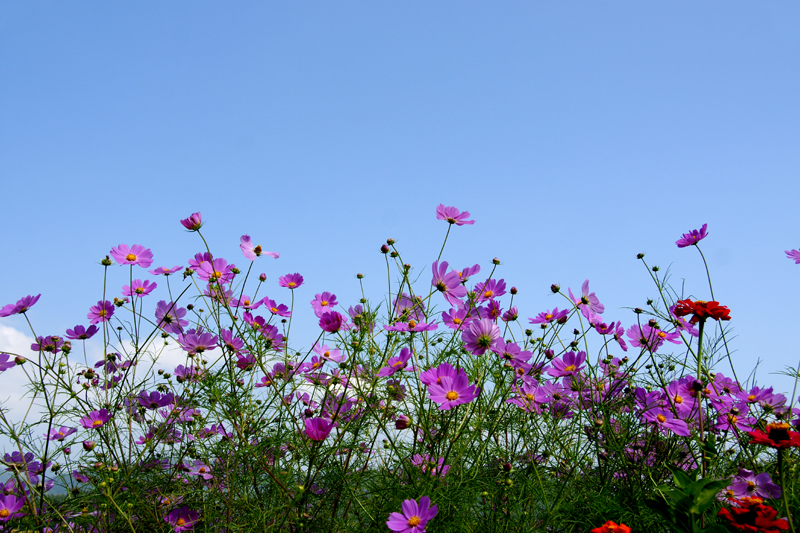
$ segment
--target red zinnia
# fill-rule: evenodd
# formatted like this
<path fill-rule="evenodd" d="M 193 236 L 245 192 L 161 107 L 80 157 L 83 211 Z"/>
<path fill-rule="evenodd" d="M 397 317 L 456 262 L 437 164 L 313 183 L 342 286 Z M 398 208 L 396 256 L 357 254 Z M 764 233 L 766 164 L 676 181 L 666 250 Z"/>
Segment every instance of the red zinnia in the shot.
<path fill-rule="evenodd" d="M 767 424 L 767 432 L 758 430 L 747 433 L 754 439 L 749 442 L 752 444 L 761 444 L 780 449 L 791 447 L 800 447 L 800 432 L 789 431 L 790 426 L 786 421 Z"/>
<path fill-rule="evenodd" d="M 729 308 L 720 305 L 715 301 L 704 301 L 700 300 L 693 302 L 687 299 L 678 301 L 674 309 L 674 314 L 679 317 L 693 315 L 690 321 L 691 324 L 695 324 L 699 321 L 705 321 L 708 317 L 717 320 L 730 320 L 729 312 Z"/>
<path fill-rule="evenodd" d="M 763 500 L 759 498 L 746 498 L 739 500 L 733 500 L 741 507 L 724 508 L 719 511 L 718 516 L 722 517 L 730 521 L 730 526 L 739 530 L 751 532 L 778 533 L 789 529 L 789 525 L 786 519 L 781 519 L 775 520 L 778 512 L 770 506 L 763 505 Z"/>
<path fill-rule="evenodd" d="M 631 528 L 623 524 L 617 524 L 612 521 L 608 521 L 600 527 L 591 530 L 591 533 L 631 533 Z"/>

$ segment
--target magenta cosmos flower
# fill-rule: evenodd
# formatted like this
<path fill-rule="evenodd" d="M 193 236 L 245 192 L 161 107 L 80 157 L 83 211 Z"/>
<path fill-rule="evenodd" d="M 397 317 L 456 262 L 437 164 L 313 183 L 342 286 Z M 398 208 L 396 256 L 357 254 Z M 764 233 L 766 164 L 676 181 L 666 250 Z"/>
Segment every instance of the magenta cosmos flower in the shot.
<path fill-rule="evenodd" d="M 276 259 L 279 258 L 280 254 L 276 252 L 263 251 L 260 245 L 253 246 L 250 235 L 243 235 L 240 239 L 240 248 L 244 256 L 252 261 L 256 260 L 256 258 L 262 255 L 269 256 Z"/>
<path fill-rule="evenodd" d="M 165 277 L 179 271 L 184 267 L 179 265 L 172 268 L 162 267 L 157 268 L 152 270 L 148 270 L 149 273 L 153 275 L 164 275 Z"/>
<path fill-rule="evenodd" d="M 114 305 L 109 301 L 98 301 L 97 304 L 91 307 L 87 317 L 92 325 L 102 322 L 108 322 L 113 315 L 114 311 Z"/>
<path fill-rule="evenodd" d="M 174 531 L 178 533 L 192 529 L 199 519 L 199 514 L 195 511 L 190 509 L 185 505 L 177 509 L 173 510 L 164 517 L 164 520 L 172 526 L 174 526 Z"/>
<path fill-rule="evenodd" d="M 529 324 L 544 324 L 558 321 L 566 318 L 568 314 L 568 310 L 561 310 L 560 312 L 558 308 L 554 308 L 551 312 L 550 310 L 543 312 L 539 313 L 536 318 L 529 318 Z"/>
<path fill-rule="evenodd" d="M 552 361 L 553 368 L 548 370 L 548 374 L 554 377 L 574 376 L 576 374 L 583 368 L 583 365 L 586 360 L 586 353 L 582 351 L 576 355 L 575 352 L 569 351 L 561 358 L 557 358 Z"/>
<path fill-rule="evenodd" d="M 17 517 L 23 516 L 23 513 L 18 512 L 23 506 L 26 501 L 22 498 L 18 498 L 12 495 L 4 495 L 0 497 L 0 521 L 4 522 Z"/>
<path fill-rule="evenodd" d="M 150 249 L 146 249 L 143 245 L 135 244 L 130 247 L 125 244 L 121 244 L 111 249 L 110 254 L 116 262 L 122 265 L 127 264 L 140 266 L 147 269 L 153 262 L 153 255 Z"/>
<path fill-rule="evenodd" d="M 800 264 L 800 250 L 794 250 L 794 249 L 789 251 L 785 251 L 786 254 L 789 259 L 793 260 L 797 263 L 795 264 Z"/>
<path fill-rule="evenodd" d="M 312 441 L 322 441 L 326 439 L 332 430 L 333 424 L 330 422 L 322 418 L 311 418 L 304 421 L 306 430 L 306 434 Z"/>
<path fill-rule="evenodd" d="M 191 215 L 186 219 L 182 219 L 180 222 L 187 230 L 192 231 L 198 231 L 203 224 L 201 214 L 200 212 L 196 212 Z"/>
<path fill-rule="evenodd" d="M 76 428 L 67 428 L 62 425 L 59 429 L 53 428 L 50 431 L 48 435 L 46 432 L 45 436 L 51 441 L 57 441 L 61 442 L 68 436 L 77 432 Z"/>
<path fill-rule="evenodd" d="M 15 359 L 12 359 L 10 355 L 5 353 L 0 353 L 0 372 L 13 368 L 16 364 Z"/>
<path fill-rule="evenodd" d="M 446 206 L 440 203 L 436 210 L 437 219 L 446 221 L 450 224 L 454 224 L 459 226 L 464 225 L 473 225 L 475 221 L 473 220 L 465 220 L 470 216 L 470 212 L 460 212 L 456 207 Z"/>
<path fill-rule="evenodd" d="M 408 348 L 403 348 L 398 356 L 392 357 L 387 361 L 387 366 L 381 368 L 377 375 L 380 377 L 386 377 L 394 375 L 398 371 L 403 370 L 407 366 L 410 359 L 411 359 L 412 353 Z"/>
<path fill-rule="evenodd" d="M 157 287 L 157 283 L 147 280 L 143 281 L 139 279 L 135 279 L 130 286 L 125 285 L 122 292 L 123 296 L 136 296 L 140 298 L 149 294 Z"/>
<path fill-rule="evenodd" d="M 700 240 L 704 239 L 707 235 L 707 224 L 703 224 L 700 230 L 692 230 L 691 232 L 683 234 L 680 239 L 676 241 L 676 245 L 680 248 L 687 247 L 693 245 L 697 245 Z"/>
<path fill-rule="evenodd" d="M 582 285 L 580 298 L 576 298 L 571 291 L 572 288 L 568 289 L 569 296 L 576 306 L 581 308 L 581 312 L 587 319 L 591 317 L 591 313 L 602 314 L 604 311 L 604 305 L 600 303 L 595 293 L 589 293 L 589 281 L 587 278 Z"/>
<path fill-rule="evenodd" d="M 15 314 L 23 314 L 39 300 L 41 294 L 34 296 L 29 295 L 20 299 L 14 304 L 7 304 L 0 309 L 0 317 L 6 317 Z"/>
<path fill-rule="evenodd" d="M 289 274 L 279 277 L 279 286 L 284 287 L 291 289 L 295 289 L 300 287 L 303 284 L 304 280 L 303 276 L 298 273 Z"/>
<path fill-rule="evenodd" d="M 343 315 L 335 311 L 329 311 L 322 314 L 319 321 L 319 325 L 322 330 L 331 333 L 336 333 L 346 325 Z"/>
<path fill-rule="evenodd" d="M 420 498 L 419 504 L 414 500 L 405 500 L 402 504 L 402 514 L 395 512 L 391 514 L 386 524 L 391 531 L 402 533 L 424 533 L 426 524 L 435 517 L 438 512 L 438 508 L 436 505 L 430 506 L 430 497 L 424 496 Z"/>
<path fill-rule="evenodd" d="M 464 341 L 466 349 L 476 355 L 483 355 L 487 350 L 492 349 L 501 337 L 500 329 L 490 318 L 484 318 L 479 320 L 474 320 L 467 324 L 462 335 L 462 340 Z"/>
<path fill-rule="evenodd" d="M 178 334 L 181 333 L 183 327 L 188 325 L 189 321 L 183 319 L 187 312 L 185 308 L 179 308 L 175 303 L 162 300 L 158 302 L 155 314 L 157 326 L 168 333 Z"/>
<path fill-rule="evenodd" d="M 466 288 L 461 284 L 461 279 L 458 273 L 453 271 L 448 272 L 448 263 L 444 261 L 440 263 L 437 261 L 432 264 L 433 279 L 432 280 L 432 286 L 442 293 L 445 298 L 451 305 L 456 306 L 460 303 L 460 299 L 466 296 L 467 292 Z"/>
<path fill-rule="evenodd" d="M 83 427 L 87 429 L 97 429 L 101 427 L 110 420 L 111 417 L 105 408 L 98 411 L 93 411 L 87 416 L 80 419 L 80 422 Z"/>
<path fill-rule="evenodd" d="M 438 404 L 440 410 L 448 410 L 459 405 L 472 402 L 479 395 L 480 389 L 475 385 L 470 385 L 469 380 L 465 372 L 461 371 L 454 377 L 444 376 L 438 378 L 439 383 L 429 384 L 428 389 L 430 399 Z"/>
<path fill-rule="evenodd" d="M 77 325 L 72 329 L 67 329 L 66 334 L 66 338 L 73 340 L 84 340 L 89 339 L 95 335 L 99 330 L 95 325 L 91 325 L 87 328 L 81 325 Z"/>
<path fill-rule="evenodd" d="M 326 291 L 325 292 L 316 294 L 314 299 L 310 303 L 315 314 L 319 319 L 326 312 L 331 311 L 338 304 L 336 295 Z"/>

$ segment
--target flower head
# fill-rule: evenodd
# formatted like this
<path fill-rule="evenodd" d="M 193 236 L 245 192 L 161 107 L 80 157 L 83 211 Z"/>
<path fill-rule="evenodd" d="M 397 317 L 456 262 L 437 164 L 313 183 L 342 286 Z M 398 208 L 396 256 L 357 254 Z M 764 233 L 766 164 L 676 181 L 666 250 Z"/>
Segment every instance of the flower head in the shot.
<path fill-rule="evenodd" d="M 483 319 L 471 321 L 464 329 L 462 336 L 466 349 L 476 355 L 482 355 L 488 350 L 492 349 L 501 337 L 500 329 L 490 318 L 484 318 Z"/>
<path fill-rule="evenodd" d="M 57 441 L 61 442 L 68 436 L 72 434 L 76 433 L 77 429 L 73 428 L 67 428 L 62 425 L 59 429 L 52 428 L 49 433 L 44 435 L 51 441 Z"/>
<path fill-rule="evenodd" d="M 800 447 L 800 432 L 790 431 L 790 424 L 783 422 L 767 423 L 767 432 L 759 430 L 746 433 L 754 440 L 749 441 L 752 444 L 760 444 L 769 446 L 778 449 L 782 449 L 790 447 Z"/>
<path fill-rule="evenodd" d="M 776 510 L 770 506 L 763 505 L 763 500 L 760 498 L 744 498 L 731 500 L 737 507 L 723 508 L 719 511 L 717 516 L 728 520 L 730 526 L 738 530 L 752 532 L 777 533 L 780 531 L 785 531 L 789 529 L 788 521 L 784 519 L 776 519 L 778 514 Z"/>
<path fill-rule="evenodd" d="M 99 330 L 96 325 L 91 325 L 87 328 L 81 325 L 77 325 L 72 329 L 67 329 L 66 334 L 66 338 L 73 340 L 84 340 L 89 339 L 95 335 Z"/>
<path fill-rule="evenodd" d="M 148 280 L 143 281 L 139 279 L 134 280 L 130 286 L 127 285 L 123 286 L 122 294 L 125 296 L 136 296 L 140 298 L 149 294 L 157 287 L 157 284 Z"/>
<path fill-rule="evenodd" d="M 200 211 L 192 214 L 186 219 L 182 219 L 180 222 L 187 230 L 192 231 L 198 231 L 203 224 Z"/>
<path fill-rule="evenodd" d="M 192 529 L 199 519 L 199 513 L 190 509 L 185 505 L 172 511 L 165 516 L 164 520 L 172 526 L 174 526 L 174 531 L 178 533 Z"/>
<path fill-rule="evenodd" d="M 26 296 L 17 301 L 15 304 L 7 304 L 0 309 L 0 317 L 6 317 L 15 314 L 23 314 L 39 300 L 41 294 L 34 296 Z"/>
<path fill-rule="evenodd" d="M 113 315 L 114 311 L 114 305 L 109 301 L 98 301 L 97 304 L 91 307 L 87 317 L 92 325 L 102 322 L 108 322 Z"/>
<path fill-rule="evenodd" d="M 780 486 L 773 483 L 768 473 L 762 473 L 757 475 L 752 471 L 745 469 L 740 469 L 737 475 L 733 477 L 732 482 L 728 489 L 733 498 L 755 497 L 759 498 L 780 499 L 782 492 Z"/>
<path fill-rule="evenodd" d="M 278 259 L 280 254 L 276 252 L 271 252 L 263 251 L 261 245 L 254 246 L 249 235 L 242 235 L 240 241 L 240 248 L 244 256 L 254 262 L 258 256 L 265 255 Z"/>
<path fill-rule="evenodd" d="M 292 290 L 298 288 L 303 284 L 304 280 L 303 276 L 298 273 L 289 274 L 279 277 L 279 286 L 288 288 Z"/>
<path fill-rule="evenodd" d="M 691 315 L 690 323 L 695 324 L 699 321 L 704 321 L 708 318 L 725 321 L 730 320 L 730 309 L 724 306 L 720 306 L 718 302 L 714 301 L 704 301 L 700 300 L 694 301 L 688 299 L 684 300 L 679 300 L 676 304 L 673 313 L 675 316 L 680 317 Z"/>
<path fill-rule="evenodd" d="M 682 235 L 680 239 L 676 241 L 676 245 L 680 248 L 687 247 L 693 245 L 697 245 L 700 240 L 704 239 L 707 235 L 707 224 L 703 224 L 700 230 L 693 230 L 690 232 Z"/>
<path fill-rule="evenodd" d="M 325 290 L 325 292 L 316 294 L 314 299 L 310 302 L 316 316 L 319 318 L 326 312 L 331 311 L 338 303 L 335 295 Z"/>
<path fill-rule="evenodd" d="M 800 250 L 792 250 L 788 251 L 784 251 L 789 259 L 793 260 L 797 263 L 795 264 L 800 264 Z"/>
<path fill-rule="evenodd" d="M 319 325 L 322 330 L 331 333 L 336 333 L 346 325 L 343 315 L 336 311 L 328 311 L 323 313 L 319 321 Z"/>
<path fill-rule="evenodd" d="M 187 312 L 185 308 L 179 308 L 175 303 L 162 300 L 158 302 L 155 315 L 157 326 L 168 333 L 177 334 L 181 333 L 183 327 L 188 325 L 189 321 L 183 319 Z"/>
<path fill-rule="evenodd" d="M 87 416 L 80 419 L 80 422 L 83 427 L 87 429 L 98 429 L 110 420 L 111 416 L 105 408 L 98 411 L 92 411 Z"/>
<path fill-rule="evenodd" d="M 402 513 L 393 512 L 386 523 L 390 530 L 400 533 L 424 533 L 426 524 L 435 517 L 438 512 L 438 506 L 434 505 L 430 506 L 430 497 L 424 496 L 420 498 L 419 504 L 414 500 L 405 500 L 402 504 Z"/>
<path fill-rule="evenodd" d="M 428 385 L 428 390 L 430 399 L 438 404 L 440 410 L 448 410 L 459 405 L 472 402 L 480 394 L 480 389 L 475 385 L 471 385 L 465 372 L 461 371 L 454 377 L 443 376 L 438 379 L 439 383 L 435 383 Z"/>
<path fill-rule="evenodd" d="M 631 528 L 623 524 L 617 524 L 612 521 L 608 521 L 600 527 L 591 530 L 591 533 L 631 533 Z"/>
<path fill-rule="evenodd" d="M 170 275 L 181 270 L 183 267 L 179 265 L 172 268 L 164 267 L 159 267 L 152 270 L 148 270 L 149 273 L 153 275 L 164 275 L 165 277 Z"/>
<path fill-rule="evenodd" d="M 153 256 L 152 251 L 139 244 L 135 244 L 131 246 L 125 244 L 121 244 L 111 249 L 110 254 L 116 262 L 122 265 L 127 264 L 140 266 L 147 269 L 153 262 Z"/>
<path fill-rule="evenodd" d="M 450 224 L 454 224 L 459 226 L 466 225 L 473 225 L 475 221 L 473 220 L 465 220 L 470 216 L 470 212 L 460 212 L 456 207 L 444 206 L 444 204 L 439 204 L 436 209 L 436 213 L 437 219 L 446 221 Z"/>
<path fill-rule="evenodd" d="M 318 441 L 322 441 L 326 439 L 332 430 L 333 424 L 328 420 L 321 418 L 309 418 L 304 421 L 306 430 L 306 434 L 311 440 Z"/>
<path fill-rule="evenodd" d="M 0 521 L 4 522 L 17 517 L 23 516 L 23 513 L 18 512 L 23 506 L 25 502 L 25 498 L 19 498 L 13 495 L 4 495 L 0 497 Z"/>
<path fill-rule="evenodd" d="M 442 292 L 444 297 L 450 304 L 455 306 L 461 303 L 459 299 L 464 297 L 467 293 L 466 287 L 461 284 L 461 280 L 458 273 L 453 271 L 448 272 L 448 263 L 444 261 L 440 263 L 437 261 L 432 264 L 433 279 L 431 283 L 438 291 Z"/>

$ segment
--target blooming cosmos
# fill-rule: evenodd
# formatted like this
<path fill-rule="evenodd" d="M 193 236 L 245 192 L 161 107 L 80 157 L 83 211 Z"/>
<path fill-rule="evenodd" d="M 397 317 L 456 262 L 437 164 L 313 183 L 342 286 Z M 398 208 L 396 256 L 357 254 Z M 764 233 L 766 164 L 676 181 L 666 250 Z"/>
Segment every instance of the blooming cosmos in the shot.
<path fill-rule="evenodd" d="M 125 296 L 136 296 L 140 298 L 149 294 L 157 287 L 157 284 L 148 280 L 143 281 L 139 279 L 135 279 L 130 286 L 124 284 L 122 294 Z"/>
<path fill-rule="evenodd" d="M 461 212 L 455 207 L 449 206 L 444 206 L 444 204 L 439 204 L 436 209 L 436 213 L 437 219 L 446 221 L 450 224 L 454 224 L 459 226 L 466 225 L 473 225 L 475 221 L 473 220 L 466 220 L 470 215 L 469 211 Z"/>
<path fill-rule="evenodd" d="M 135 244 L 131 246 L 125 244 L 121 244 L 111 249 L 110 254 L 116 262 L 122 265 L 127 264 L 140 266 L 147 269 L 153 262 L 153 256 L 152 251 L 139 244 Z"/>
<path fill-rule="evenodd" d="M 298 273 L 289 274 L 279 277 L 279 286 L 284 287 L 291 289 L 295 289 L 301 286 L 304 280 L 303 276 Z"/>
<path fill-rule="evenodd" d="M 199 514 L 195 511 L 190 509 L 185 505 L 172 511 L 165 516 L 164 520 L 172 526 L 174 526 L 174 531 L 177 533 L 192 529 L 199 519 Z"/>
<path fill-rule="evenodd" d="M 462 336 L 466 349 L 476 355 L 483 355 L 487 350 L 492 349 L 501 337 L 500 329 L 490 318 L 484 318 L 483 319 L 471 321 L 464 329 Z"/>
<path fill-rule="evenodd" d="M 240 241 L 240 248 L 244 256 L 252 261 L 253 261 L 258 257 L 262 255 L 266 255 L 276 259 L 279 258 L 280 254 L 276 252 L 271 252 L 263 251 L 261 245 L 254 246 L 249 235 L 242 235 Z"/>
<path fill-rule="evenodd" d="M 92 411 L 85 417 L 84 417 L 79 420 L 82 426 L 87 429 L 97 429 L 101 427 L 110 420 L 111 417 L 106 409 L 104 408 L 98 411 Z"/>
<path fill-rule="evenodd" d="M 387 366 L 381 368 L 378 374 L 379 377 L 386 377 L 394 375 L 398 371 L 403 370 L 407 365 L 413 353 L 407 348 L 403 348 L 398 356 L 392 357 L 387 361 Z"/>
<path fill-rule="evenodd" d="M 457 272 L 448 272 L 448 263 L 444 261 L 440 263 L 437 261 L 432 264 L 433 277 L 432 282 L 432 286 L 442 293 L 445 298 L 451 305 L 456 306 L 460 303 L 459 299 L 464 297 L 467 293 L 466 287 L 461 284 L 461 280 Z"/>
<path fill-rule="evenodd" d="M 187 219 L 183 219 L 179 222 L 188 230 L 191 231 L 198 231 L 201 227 L 203 223 L 200 211 L 192 214 Z"/>
<path fill-rule="evenodd" d="M 96 326 L 92 325 L 87 328 L 81 325 L 77 325 L 72 329 L 66 329 L 66 338 L 73 340 L 84 340 L 89 339 L 96 334 L 99 330 Z"/>
<path fill-rule="evenodd" d="M 438 508 L 436 505 L 430 506 L 430 497 L 424 496 L 420 498 L 419 504 L 414 500 L 405 500 L 402 504 L 402 513 L 393 512 L 386 523 L 390 530 L 400 533 L 424 533 L 426 524 L 435 517 L 438 512 Z"/>
<path fill-rule="evenodd" d="M 108 322 L 113 315 L 114 311 L 114 305 L 109 301 L 98 301 L 97 304 L 91 307 L 87 317 L 92 325 L 102 322 Z"/>
<path fill-rule="evenodd" d="M 740 469 L 737 475 L 733 477 L 732 482 L 727 489 L 733 498 L 754 497 L 772 499 L 780 499 L 782 492 L 780 486 L 773 483 L 768 473 L 762 473 L 757 475 L 752 471 L 745 469 Z"/>
<path fill-rule="evenodd" d="M 676 245 L 680 248 L 687 247 L 693 245 L 697 245 L 698 242 L 703 239 L 707 236 L 707 224 L 703 224 L 700 230 L 693 230 L 688 233 L 682 235 L 680 239 L 676 241 Z"/>
<path fill-rule="evenodd" d="M 306 430 L 306 434 L 311 440 L 318 441 L 322 441 L 326 439 L 332 430 L 333 424 L 329 421 L 322 418 L 307 418 L 304 422 Z"/>
<path fill-rule="evenodd" d="M 793 260 L 797 263 L 795 264 L 800 264 L 800 250 L 794 250 L 794 249 L 789 251 L 785 251 L 786 254 L 789 259 Z"/>
<path fill-rule="evenodd" d="M 459 369 L 458 373 L 455 377 L 443 376 L 438 379 L 439 383 L 435 383 L 428 385 L 428 391 L 431 400 L 438 404 L 440 410 L 448 410 L 459 405 L 472 402 L 480 394 L 480 389 L 475 385 L 470 385 L 468 377 L 464 371 Z"/>
<path fill-rule="evenodd" d="M 720 306 L 718 302 L 714 301 L 704 301 L 700 300 L 694 301 L 688 299 L 684 300 L 679 300 L 676 304 L 673 313 L 676 316 L 680 317 L 692 315 L 690 323 L 695 324 L 699 321 L 704 321 L 708 318 L 725 321 L 730 320 L 730 309 L 724 306 Z"/>
<path fill-rule="evenodd" d="M 29 295 L 20 299 L 14 304 L 7 304 L 0 309 L 0 317 L 6 317 L 15 314 L 23 314 L 39 300 L 41 294 L 34 296 Z"/>
<path fill-rule="evenodd" d="M 67 428 L 62 425 L 59 429 L 53 428 L 50 430 L 49 434 L 45 434 L 49 441 L 53 441 L 55 440 L 60 442 L 64 440 L 68 436 L 77 432 L 76 428 Z"/>
<path fill-rule="evenodd" d="M 782 449 L 790 447 L 800 447 L 800 432 L 790 431 L 790 424 L 783 422 L 774 422 L 767 425 L 767 432 L 759 430 L 747 433 L 753 440 L 750 441 L 751 444 L 760 444 L 769 446 L 778 449 Z"/>
<path fill-rule="evenodd" d="M 19 498 L 13 495 L 4 495 L 0 497 L 0 521 L 4 522 L 9 520 L 12 518 L 23 516 L 23 513 L 17 513 L 23 506 L 25 502 L 25 498 Z"/>
<path fill-rule="evenodd" d="M 346 325 L 346 322 L 342 314 L 336 311 L 328 311 L 323 313 L 319 321 L 319 325 L 322 330 L 331 333 L 336 333 Z"/>
<path fill-rule="evenodd" d="M 183 319 L 187 312 L 185 308 L 179 308 L 175 303 L 162 300 L 158 302 L 155 314 L 156 322 L 158 327 L 169 333 L 177 334 L 181 333 L 183 327 L 188 325 L 189 321 Z"/>

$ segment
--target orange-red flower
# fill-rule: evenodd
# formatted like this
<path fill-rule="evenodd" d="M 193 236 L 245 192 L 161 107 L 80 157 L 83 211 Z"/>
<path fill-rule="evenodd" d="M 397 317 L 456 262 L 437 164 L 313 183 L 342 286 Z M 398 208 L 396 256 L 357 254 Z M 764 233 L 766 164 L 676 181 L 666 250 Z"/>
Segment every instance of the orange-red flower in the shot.
<path fill-rule="evenodd" d="M 631 529 L 627 526 L 623 524 L 617 524 L 612 521 L 608 521 L 600 527 L 591 530 L 591 533 L 631 533 Z"/>
<path fill-rule="evenodd" d="M 740 507 L 722 508 L 717 515 L 728 520 L 730 526 L 742 531 L 766 533 L 778 533 L 789 529 L 789 525 L 786 519 L 775 519 L 778 513 L 774 508 L 763 504 L 761 498 L 746 498 L 732 501 Z"/>
<path fill-rule="evenodd" d="M 747 433 L 754 439 L 749 442 L 752 444 L 761 444 L 780 449 L 791 447 L 800 447 L 800 432 L 789 431 L 790 426 L 786 421 L 767 424 L 767 432 L 758 430 Z"/>
<path fill-rule="evenodd" d="M 705 321 L 708 317 L 717 320 L 730 320 L 729 312 L 729 308 L 720 305 L 715 301 L 694 301 L 688 300 L 678 300 L 674 309 L 674 314 L 679 317 L 691 315 L 690 323 L 695 324 L 699 321 Z"/>

